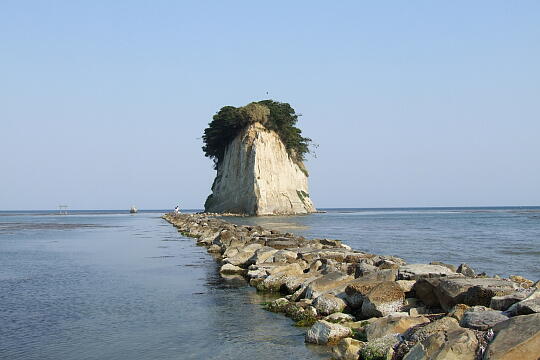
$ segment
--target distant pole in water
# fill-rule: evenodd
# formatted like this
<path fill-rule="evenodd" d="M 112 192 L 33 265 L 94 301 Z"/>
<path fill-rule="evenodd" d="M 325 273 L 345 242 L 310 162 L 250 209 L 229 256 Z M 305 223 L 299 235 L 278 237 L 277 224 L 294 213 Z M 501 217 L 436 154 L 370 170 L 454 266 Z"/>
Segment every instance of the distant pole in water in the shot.
<path fill-rule="evenodd" d="M 61 215 L 68 215 L 68 205 L 58 205 L 59 213 Z"/>

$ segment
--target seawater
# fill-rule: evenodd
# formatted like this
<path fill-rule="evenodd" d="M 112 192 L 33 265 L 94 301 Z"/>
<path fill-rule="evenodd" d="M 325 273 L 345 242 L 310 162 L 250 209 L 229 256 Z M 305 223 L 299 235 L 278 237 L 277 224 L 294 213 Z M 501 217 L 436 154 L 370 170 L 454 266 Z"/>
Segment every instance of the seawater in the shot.
<path fill-rule="evenodd" d="M 327 348 L 303 344 L 304 329 L 293 327 L 291 319 L 262 310 L 260 304 L 273 298 L 258 294 L 244 282 L 222 279 L 218 274 L 219 266 L 203 248 L 195 246 L 195 242 L 180 235 L 173 226 L 160 219 L 161 212 L 144 212 L 133 215 L 124 212 L 102 211 L 98 212 L 71 212 L 67 217 L 44 212 L 0 212 L 0 359 L 324 359 L 330 356 Z M 305 216 L 245 218 L 228 217 L 228 221 L 244 224 L 258 224 L 273 229 L 301 234 L 309 238 L 332 238 L 341 240 L 355 249 L 381 254 L 400 256 L 410 263 L 440 261 L 457 265 L 464 262 L 491 275 L 521 275 L 533 280 L 540 279 L 540 207 L 523 208 L 351 209 L 328 209 L 328 213 Z"/>
<path fill-rule="evenodd" d="M 0 212 L 0 359 L 97 359 L 318 359 L 329 358 L 328 349 L 304 344 L 304 330 L 293 326 L 293 322 L 284 316 L 263 310 L 260 304 L 274 298 L 261 295 L 241 281 L 228 281 L 220 278 L 218 264 L 200 247 L 195 246 L 194 240 L 181 236 L 175 228 L 160 218 L 160 213 L 139 213 L 134 215 L 111 212 L 71 212 L 67 217 L 37 212 L 22 214 Z"/>
<path fill-rule="evenodd" d="M 239 217 L 226 217 L 227 220 L 240 224 L 261 225 L 268 228 L 302 235 L 308 238 L 322 238 L 339 239 L 354 249 L 382 255 L 393 255 L 403 258 L 409 263 L 428 263 L 432 261 L 439 261 L 455 265 L 466 263 L 475 269 L 477 273 L 484 272 L 491 276 L 496 275 L 502 276 L 519 275 L 535 281 L 540 279 L 540 207 L 483 207 L 479 208 L 415 208 L 371 209 L 326 209 L 326 213 L 305 216 Z"/>

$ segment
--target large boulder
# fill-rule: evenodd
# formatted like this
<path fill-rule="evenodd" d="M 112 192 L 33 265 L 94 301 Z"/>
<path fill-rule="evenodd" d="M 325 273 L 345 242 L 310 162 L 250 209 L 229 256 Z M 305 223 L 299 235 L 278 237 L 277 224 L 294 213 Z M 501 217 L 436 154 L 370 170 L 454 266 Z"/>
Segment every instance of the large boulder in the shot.
<path fill-rule="evenodd" d="M 509 295 L 495 296 L 491 298 L 489 307 L 496 310 L 506 311 L 512 305 L 525 299 L 529 294 L 524 292 L 517 292 Z"/>
<path fill-rule="evenodd" d="M 468 311 L 471 307 L 467 305 L 463 304 L 457 304 L 449 311 L 447 316 L 454 318 L 459 321 L 461 321 L 466 311 Z"/>
<path fill-rule="evenodd" d="M 400 286 L 395 282 L 381 282 L 367 293 L 362 303 L 361 311 L 363 316 L 370 317 L 376 317 L 385 316 L 392 313 L 401 311 L 403 306 L 405 295 Z"/>
<path fill-rule="evenodd" d="M 271 239 L 266 241 L 265 245 L 269 247 L 271 247 L 275 249 L 282 250 L 280 249 L 294 248 L 299 247 L 300 243 L 297 239 L 285 238 L 274 238 L 276 239 Z"/>
<path fill-rule="evenodd" d="M 257 284 L 257 288 L 259 291 L 278 292 L 284 289 L 285 284 L 292 281 L 295 281 L 296 278 L 300 277 L 304 274 L 301 266 L 297 263 L 293 263 L 288 265 L 282 266 L 280 270 L 275 272 L 268 276 L 261 282 Z"/>
<path fill-rule="evenodd" d="M 359 360 L 360 352 L 364 345 L 364 343 L 358 340 L 348 337 L 341 339 L 337 346 L 333 347 L 332 352 L 333 350 L 333 359 L 340 360 Z"/>
<path fill-rule="evenodd" d="M 476 275 L 475 271 L 468 265 L 464 263 L 461 263 L 457 269 L 457 272 L 464 275 L 464 276 L 471 277 L 475 277 Z"/>
<path fill-rule="evenodd" d="M 478 305 L 489 306 L 492 297 L 511 294 L 517 291 L 518 285 L 514 282 L 502 279 L 490 278 L 437 278 L 433 279 L 424 279 L 418 280 L 414 287 L 417 297 L 429 306 L 440 306 L 447 312 L 454 306 L 461 303 L 473 306 Z"/>
<path fill-rule="evenodd" d="M 385 359 L 389 360 L 392 359 L 394 352 L 394 348 L 400 341 L 400 336 L 396 334 L 391 334 L 383 337 L 372 340 L 364 344 L 360 352 L 360 359 Z"/>
<path fill-rule="evenodd" d="M 224 264 L 220 269 L 220 273 L 224 275 L 245 275 L 248 271 L 237 266 L 230 264 Z"/>
<path fill-rule="evenodd" d="M 350 307 L 354 309 L 360 309 L 367 294 L 374 288 L 382 282 L 379 281 L 353 281 L 348 284 L 345 289 L 345 298 Z"/>
<path fill-rule="evenodd" d="M 485 355 L 485 360 L 537 360 L 540 356 L 540 314 L 537 313 L 529 315 L 517 316 L 497 324 L 493 329 L 495 334 L 494 338 L 487 348 Z"/>
<path fill-rule="evenodd" d="M 332 314 L 337 312 L 341 312 L 346 308 L 346 303 L 341 299 L 331 294 L 322 294 L 313 300 L 312 304 L 320 315 L 327 315 Z"/>
<path fill-rule="evenodd" d="M 530 295 L 523 300 L 512 305 L 508 310 L 509 313 L 513 315 L 526 315 L 534 313 L 540 313 L 540 289 L 537 289 Z"/>
<path fill-rule="evenodd" d="M 301 288 L 306 284 L 317 279 L 321 275 L 306 273 L 296 275 L 287 277 L 285 282 L 283 285 L 284 291 L 289 294 L 293 294 L 294 293 Z"/>
<path fill-rule="evenodd" d="M 414 317 L 408 316 L 400 316 L 391 315 L 380 318 L 377 318 L 365 327 L 366 336 L 369 341 L 392 334 L 402 334 L 412 327 L 422 324 L 426 324 L 430 322 L 430 320 L 423 316 Z"/>
<path fill-rule="evenodd" d="M 437 277 L 457 275 L 457 274 L 445 266 L 440 265 L 420 264 L 410 264 L 399 267 L 398 276 L 398 280 L 416 280 L 424 278 L 432 278 Z"/>
<path fill-rule="evenodd" d="M 408 360 L 476 360 L 476 350 L 478 346 L 478 341 L 474 332 L 468 329 L 458 328 L 445 332 L 438 332 L 432 335 L 413 346 L 403 359 Z"/>
<path fill-rule="evenodd" d="M 297 252 L 283 249 L 284 250 L 278 250 L 278 251 L 274 253 L 272 257 L 274 262 L 283 263 L 288 263 L 293 261 L 296 260 L 297 256 Z"/>
<path fill-rule="evenodd" d="M 483 309 L 477 310 L 473 308 L 465 312 L 463 316 L 460 321 L 460 325 L 464 327 L 482 331 L 487 330 L 497 324 L 508 319 L 508 317 L 500 311 L 488 309 Z"/>
<path fill-rule="evenodd" d="M 351 276 L 344 274 L 340 272 L 333 272 L 325 275 L 313 281 L 309 284 L 305 290 L 305 298 L 313 299 L 325 293 L 330 293 L 335 294 L 343 291 L 347 284 L 353 279 Z"/>
<path fill-rule="evenodd" d="M 420 342 L 435 334 L 440 333 L 446 333 L 452 330 L 459 329 L 460 327 L 458 322 L 456 319 L 448 317 L 444 317 L 431 323 L 415 331 L 407 336 L 410 341 L 415 342 Z"/>
<path fill-rule="evenodd" d="M 358 262 L 360 263 L 356 263 L 355 270 L 355 277 L 360 277 L 376 271 L 380 269 L 379 268 L 373 265 L 366 262 Z"/>
<path fill-rule="evenodd" d="M 272 260 L 273 255 L 279 250 L 277 250 L 271 247 L 266 246 L 262 246 L 264 247 L 259 248 L 249 260 L 250 265 L 251 264 L 260 264 L 265 262 L 270 259 Z"/>
<path fill-rule="evenodd" d="M 213 229 L 209 229 L 203 233 L 197 240 L 197 244 L 209 246 L 212 245 L 215 240 L 219 237 L 220 233 L 219 231 L 211 230 Z"/>
<path fill-rule="evenodd" d="M 233 265 L 240 266 L 244 266 L 248 265 L 249 261 L 258 249 L 262 247 L 262 244 L 250 244 L 246 246 L 241 248 L 235 256 L 225 258 L 224 261 L 225 263 L 229 263 Z"/>
<path fill-rule="evenodd" d="M 314 250 L 307 249 L 303 251 L 300 251 L 298 257 L 310 262 L 314 261 L 318 259 L 327 259 L 334 260 L 340 262 L 345 262 L 346 257 L 355 253 L 344 248 L 339 247 L 339 248 L 318 249 Z"/>
<path fill-rule="evenodd" d="M 323 320 L 334 323 L 347 323 L 354 322 L 355 320 L 354 316 L 353 316 L 349 314 L 339 312 L 335 312 L 325 317 Z"/>
<path fill-rule="evenodd" d="M 352 330 L 349 328 L 338 324 L 334 324 L 323 320 L 319 320 L 308 330 L 305 337 L 305 341 L 309 343 L 320 344 L 324 345 L 329 344 L 333 344 L 337 343 L 340 339 L 352 336 Z"/>

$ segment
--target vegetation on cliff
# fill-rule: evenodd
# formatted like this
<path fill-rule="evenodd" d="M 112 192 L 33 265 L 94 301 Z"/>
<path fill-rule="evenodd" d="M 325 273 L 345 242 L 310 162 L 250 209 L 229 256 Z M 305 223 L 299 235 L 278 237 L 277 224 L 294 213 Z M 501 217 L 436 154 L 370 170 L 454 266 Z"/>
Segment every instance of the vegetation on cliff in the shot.
<path fill-rule="evenodd" d="M 305 160 L 305 155 L 310 152 L 310 147 L 311 139 L 302 136 L 301 130 L 295 126 L 299 116 L 291 106 L 287 103 L 283 103 L 270 100 L 257 101 L 242 107 L 225 106 L 216 113 L 204 132 L 203 139 L 204 143 L 203 150 L 206 156 L 214 160 L 216 167 L 223 158 L 228 144 L 248 125 L 255 122 L 259 122 L 265 126 L 268 130 L 273 130 L 279 135 L 292 159 L 298 162 Z"/>

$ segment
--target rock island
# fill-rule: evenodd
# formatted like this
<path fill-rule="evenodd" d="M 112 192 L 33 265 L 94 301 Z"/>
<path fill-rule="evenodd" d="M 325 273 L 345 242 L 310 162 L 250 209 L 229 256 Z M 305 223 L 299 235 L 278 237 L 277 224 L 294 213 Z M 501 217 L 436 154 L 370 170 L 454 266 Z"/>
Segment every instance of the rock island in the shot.
<path fill-rule="evenodd" d="M 205 212 L 242 214 L 243 215 L 280 215 L 312 213 L 316 211 L 308 191 L 308 173 L 303 161 L 305 155 L 309 150 L 310 139 L 303 137 L 300 130 L 295 126 L 298 116 L 289 104 L 265 100 L 238 108 L 230 106 L 222 108 L 214 117 L 203 137 L 205 144 L 204 150 L 206 155 L 214 160 L 215 167 L 217 174 L 212 187 L 212 193 L 205 202 Z"/>

